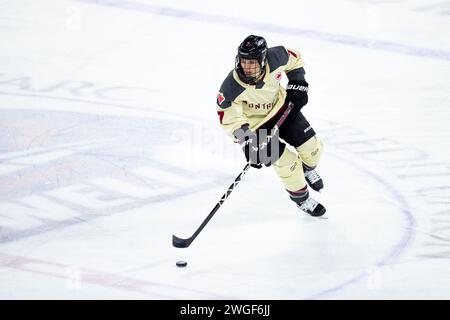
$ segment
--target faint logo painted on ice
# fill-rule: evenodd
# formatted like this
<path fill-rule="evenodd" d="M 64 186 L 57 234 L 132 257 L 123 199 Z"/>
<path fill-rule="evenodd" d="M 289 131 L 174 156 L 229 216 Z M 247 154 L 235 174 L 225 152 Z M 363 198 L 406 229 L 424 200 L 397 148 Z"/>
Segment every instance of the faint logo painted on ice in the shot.
<path fill-rule="evenodd" d="M 0 94 L 14 96 L 44 98 L 65 101 L 75 101 L 87 103 L 92 103 L 96 102 L 104 105 L 107 101 L 111 107 L 114 103 L 118 106 L 139 109 L 133 106 L 121 105 L 125 102 L 140 101 L 151 98 L 157 90 L 143 87 L 127 86 L 104 86 L 88 81 L 84 81 L 64 80 L 49 84 L 41 84 L 33 78 L 28 76 L 10 76 L 0 73 Z M 80 104 L 73 110 L 81 108 Z"/>
<path fill-rule="evenodd" d="M 66 111 L 36 110 L 39 101 L 32 100 L 33 109 L 7 109 L 3 106 L 0 121 L 0 242 L 5 242 L 75 224 L 99 217 L 117 213 L 158 202 L 168 201 L 200 191 L 229 179 L 227 175 L 211 169 L 191 171 L 187 165 L 169 163 L 157 147 L 165 144 L 170 149 L 174 128 L 188 132 L 192 129 L 188 123 L 173 119 L 104 115 Z M 72 99 L 67 108 L 66 98 L 51 97 L 51 102 L 58 101 L 65 110 L 72 108 L 76 110 L 79 105 Z M 11 79 L 5 86 L 13 86 L 20 91 L 28 88 L 29 80 L 22 79 L 17 83 Z M 112 91 L 97 91 L 94 95 L 105 94 Z M 88 100 L 82 100 L 84 111 Z M 20 90 L 18 84 L 26 86 Z"/>

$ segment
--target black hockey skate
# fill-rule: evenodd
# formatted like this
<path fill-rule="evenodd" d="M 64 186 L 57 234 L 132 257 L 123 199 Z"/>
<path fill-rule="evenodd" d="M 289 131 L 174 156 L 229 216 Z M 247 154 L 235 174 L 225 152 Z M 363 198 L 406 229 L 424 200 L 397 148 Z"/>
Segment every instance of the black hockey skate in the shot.
<path fill-rule="evenodd" d="M 313 169 L 311 169 L 304 167 L 304 173 L 305 179 L 310 187 L 314 190 L 319 192 L 323 187 L 323 181 L 322 179 L 317 172 Z"/>
<path fill-rule="evenodd" d="M 297 204 L 298 208 L 304 212 L 314 217 L 320 217 L 324 215 L 326 211 L 325 207 L 309 196 L 307 199 L 299 204 Z"/>

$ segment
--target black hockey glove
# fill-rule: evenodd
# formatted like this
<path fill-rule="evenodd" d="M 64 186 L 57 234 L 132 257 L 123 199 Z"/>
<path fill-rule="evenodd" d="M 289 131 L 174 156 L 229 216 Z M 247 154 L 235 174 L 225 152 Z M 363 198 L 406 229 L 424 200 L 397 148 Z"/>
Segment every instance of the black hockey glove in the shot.
<path fill-rule="evenodd" d="M 238 142 L 241 146 L 246 158 L 246 161 L 249 162 L 252 167 L 259 169 L 262 167 L 259 157 L 259 147 L 258 143 L 257 134 L 249 129 L 248 124 L 245 124 L 238 129 L 233 133 Z"/>
<path fill-rule="evenodd" d="M 302 80 L 300 81 L 289 81 L 287 86 L 286 89 L 287 96 L 286 97 L 286 103 L 292 102 L 294 104 L 294 108 L 298 110 L 299 112 L 303 106 L 307 104 L 308 100 L 308 84 L 306 81 Z"/>

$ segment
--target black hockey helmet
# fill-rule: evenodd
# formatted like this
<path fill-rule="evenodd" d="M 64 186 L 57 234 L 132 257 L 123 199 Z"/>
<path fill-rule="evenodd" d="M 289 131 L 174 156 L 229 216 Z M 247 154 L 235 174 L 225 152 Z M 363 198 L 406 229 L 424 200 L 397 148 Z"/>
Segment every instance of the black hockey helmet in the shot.
<path fill-rule="evenodd" d="M 265 67 L 268 48 L 267 49 L 267 44 L 264 38 L 259 36 L 254 35 L 250 35 L 239 45 L 238 49 L 238 53 L 236 59 L 235 68 L 240 79 L 244 82 L 248 84 L 255 84 L 256 81 L 260 74 L 257 76 L 249 76 L 245 75 L 244 71 L 241 65 L 241 59 L 257 59 L 262 73 Z"/>

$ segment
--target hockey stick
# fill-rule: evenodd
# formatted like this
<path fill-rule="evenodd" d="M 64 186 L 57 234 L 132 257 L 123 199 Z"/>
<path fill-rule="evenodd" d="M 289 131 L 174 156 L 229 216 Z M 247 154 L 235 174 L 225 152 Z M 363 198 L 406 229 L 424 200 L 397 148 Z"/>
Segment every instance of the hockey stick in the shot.
<path fill-rule="evenodd" d="M 190 238 L 184 239 L 173 235 L 172 242 L 173 246 L 179 248 L 187 248 L 199 234 L 214 215 L 225 201 L 250 168 L 251 166 L 249 161 L 240 173 L 213 209 L 198 228 Z M 293 108 L 293 104 L 289 102 L 289 105 L 275 125 L 274 128 L 274 134 L 267 136 L 266 141 L 261 144 L 260 148 L 266 147 L 274 135 L 278 134 L 279 128 L 285 120 Z"/>

